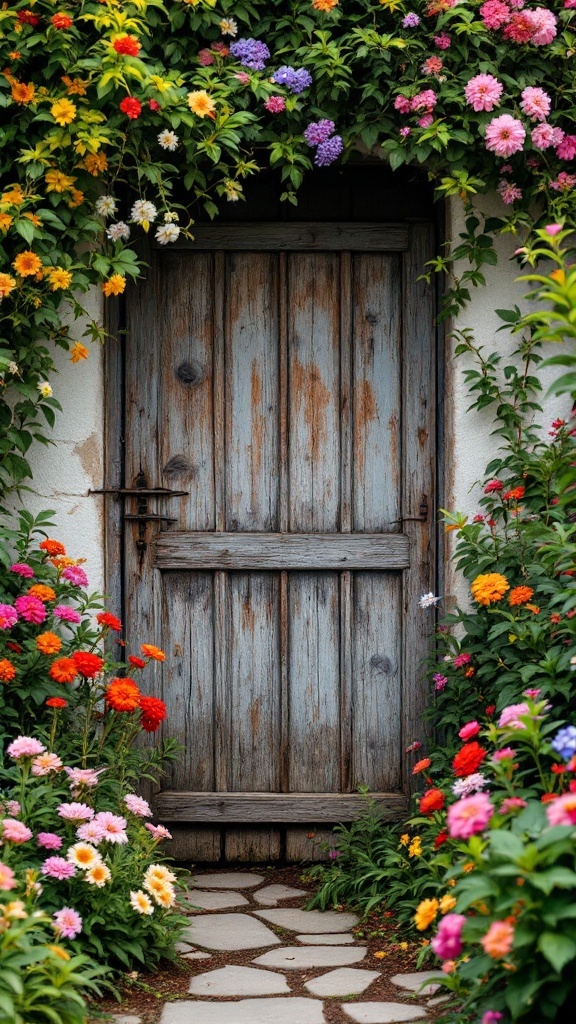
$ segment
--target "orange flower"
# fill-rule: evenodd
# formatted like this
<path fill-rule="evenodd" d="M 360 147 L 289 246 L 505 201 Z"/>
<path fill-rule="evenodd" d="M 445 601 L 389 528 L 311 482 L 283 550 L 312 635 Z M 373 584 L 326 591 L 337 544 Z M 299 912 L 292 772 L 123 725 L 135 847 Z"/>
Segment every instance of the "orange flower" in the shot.
<path fill-rule="evenodd" d="M 46 551 L 49 556 L 65 555 L 66 551 L 63 544 L 53 539 L 47 538 L 39 544 L 39 548 L 44 551 Z"/>
<path fill-rule="evenodd" d="M 515 500 L 517 501 L 524 497 L 525 491 L 524 486 L 520 485 L 508 491 L 503 494 L 503 500 Z"/>
<path fill-rule="evenodd" d="M 164 661 L 166 656 L 164 652 L 159 648 L 149 644 L 141 644 L 141 651 L 144 656 L 154 660 L 160 661 Z"/>
<path fill-rule="evenodd" d="M 103 659 L 97 655 L 91 652 L 78 651 L 72 655 L 72 659 L 79 674 L 86 678 L 94 678 L 102 670 L 104 663 Z"/>
<path fill-rule="evenodd" d="M 16 670 L 12 663 L 7 659 L 0 659 L 0 682 L 10 682 L 16 675 Z"/>
<path fill-rule="evenodd" d="M 201 89 L 192 91 L 188 93 L 188 105 L 192 111 L 200 118 L 208 117 L 214 120 L 215 116 L 215 103 L 206 90 Z"/>
<path fill-rule="evenodd" d="M 59 683 L 71 683 L 76 677 L 78 673 L 75 663 L 71 658 L 65 657 L 55 660 L 49 669 L 49 676 L 55 681 Z"/>
<path fill-rule="evenodd" d="M 434 788 L 427 790 L 421 798 L 419 804 L 420 813 L 428 815 L 437 810 L 441 810 L 444 806 L 445 800 L 444 793 L 439 789 Z"/>
<path fill-rule="evenodd" d="M 5 273 L 0 273 L 0 299 L 8 296 L 16 285 L 16 280 L 9 275 Z"/>
<path fill-rule="evenodd" d="M 499 601 L 510 587 L 505 577 L 498 573 L 489 573 L 477 576 L 471 583 L 471 593 L 475 601 L 482 605 L 487 606 L 491 603 Z"/>
<path fill-rule="evenodd" d="M 82 79 L 78 78 L 71 79 L 68 75 L 62 76 L 62 81 L 70 95 L 74 95 L 74 94 L 82 96 L 86 94 L 86 84 Z"/>
<path fill-rule="evenodd" d="M 50 587 L 43 584 L 36 584 L 29 588 L 28 593 L 32 596 L 36 597 L 42 601 L 45 602 L 51 601 L 56 599 L 56 592 Z"/>
<path fill-rule="evenodd" d="M 118 295 L 124 292 L 126 285 L 126 278 L 122 275 L 118 274 L 114 274 L 102 285 L 102 289 L 106 297 L 113 295 Z"/>
<path fill-rule="evenodd" d="M 62 642 L 59 636 L 49 631 L 39 635 L 36 640 L 37 649 L 42 653 L 46 655 L 53 655 L 58 653 L 62 646 Z"/>
<path fill-rule="evenodd" d="M 104 171 L 108 168 L 108 162 L 105 153 L 100 152 L 98 153 L 90 153 L 85 158 L 83 164 L 88 173 L 95 177 L 100 173 Z"/>
<path fill-rule="evenodd" d="M 121 632 L 122 628 L 122 624 L 120 619 L 109 612 L 104 612 L 97 614 L 96 619 L 99 624 L 103 626 L 111 629 L 116 632 Z"/>
<path fill-rule="evenodd" d="M 490 957 L 496 959 L 505 956 L 509 953 L 512 948 L 514 936 L 514 928 L 508 921 L 496 921 L 491 924 L 490 928 L 480 941 L 485 951 Z"/>
<path fill-rule="evenodd" d="M 75 188 L 70 188 L 70 198 L 68 201 L 68 205 L 71 209 L 81 205 L 84 200 L 84 194 L 82 191 Z"/>
<path fill-rule="evenodd" d="M 17 255 L 12 265 L 17 273 L 23 277 L 36 275 L 42 268 L 42 263 L 40 259 L 36 254 L 29 250 L 25 250 Z"/>
<path fill-rule="evenodd" d="M 83 345 L 79 342 L 76 342 L 73 346 L 71 350 L 70 359 L 73 364 L 83 360 L 87 359 L 89 355 L 89 350 Z"/>
<path fill-rule="evenodd" d="M 540 607 L 536 605 L 529 603 L 524 607 L 536 615 L 540 613 Z"/>
<path fill-rule="evenodd" d="M 138 708 L 140 703 L 141 693 L 135 681 L 128 677 L 124 678 L 113 678 L 106 691 L 105 698 L 107 704 L 114 710 L 118 712 L 131 712 Z"/>
<path fill-rule="evenodd" d="M 523 604 L 529 601 L 532 597 L 534 593 L 533 589 L 530 587 L 521 585 L 514 588 L 510 591 L 509 598 L 509 602 L 511 606 L 515 606 Z"/>
<path fill-rule="evenodd" d="M 35 92 L 35 86 L 31 83 L 27 84 L 23 83 L 14 82 L 11 87 L 11 95 L 15 102 L 24 105 L 28 104 L 33 100 Z"/>
<path fill-rule="evenodd" d="M 0 195 L 0 203 L 20 206 L 24 201 L 24 194 L 19 184 L 16 184 L 9 190 Z"/>
<path fill-rule="evenodd" d="M 413 775 L 417 774 L 425 770 L 430 766 L 431 762 L 430 758 L 425 758 L 418 761 L 414 766 L 412 770 Z"/>
<path fill-rule="evenodd" d="M 338 0 L 313 0 L 312 7 L 316 10 L 324 12 L 328 12 L 338 5 Z"/>

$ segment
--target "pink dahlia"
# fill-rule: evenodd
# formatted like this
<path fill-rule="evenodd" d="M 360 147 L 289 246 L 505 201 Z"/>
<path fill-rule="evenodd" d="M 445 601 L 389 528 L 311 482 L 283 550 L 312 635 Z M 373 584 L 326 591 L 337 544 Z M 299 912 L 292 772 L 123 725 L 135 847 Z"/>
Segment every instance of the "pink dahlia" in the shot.
<path fill-rule="evenodd" d="M 16 819 L 10 818 L 4 818 L 1 823 L 3 827 L 2 832 L 2 838 L 4 842 L 12 842 L 15 844 L 20 844 L 29 840 L 32 836 L 32 831 L 22 822 Z"/>
<path fill-rule="evenodd" d="M 47 857 L 41 866 L 41 873 L 48 877 L 63 880 L 73 877 L 75 874 L 75 868 L 74 864 L 69 863 L 65 858 L 57 856 Z"/>
<path fill-rule="evenodd" d="M 543 7 L 539 7 L 525 12 L 533 28 L 533 33 L 530 42 L 536 45 L 546 45 L 552 42 L 557 33 L 557 18 L 551 11 Z"/>
<path fill-rule="evenodd" d="M 479 792 L 459 800 L 448 809 L 447 819 L 450 837 L 460 839 L 467 839 L 477 833 L 484 831 L 494 813 L 494 809 L 487 794 Z"/>
<path fill-rule="evenodd" d="M 76 834 L 79 839 L 91 843 L 96 846 L 104 839 L 105 835 L 104 829 L 98 822 L 91 820 L 80 826 L 77 830 Z"/>
<path fill-rule="evenodd" d="M 559 145 L 562 141 L 564 136 L 562 129 L 556 128 L 546 122 L 538 124 L 533 130 L 531 134 L 532 144 L 538 149 L 545 150 L 553 146 Z"/>
<path fill-rule="evenodd" d="M 520 720 L 520 716 L 530 716 L 530 709 L 526 703 L 523 702 L 518 704 L 510 705 L 504 708 L 499 717 L 498 724 L 498 728 L 519 729 L 525 729 L 525 724 Z"/>
<path fill-rule="evenodd" d="M 46 849 L 59 849 L 63 846 L 63 841 L 57 834 L 53 833 L 42 832 L 37 834 L 37 841 L 38 845 Z"/>
<path fill-rule="evenodd" d="M 265 109 L 272 113 L 280 113 L 284 111 L 286 107 L 286 103 L 284 97 L 276 95 L 270 97 L 264 104 Z"/>
<path fill-rule="evenodd" d="M 576 793 L 570 792 L 559 797 L 547 805 L 546 812 L 548 821 L 551 826 L 570 826 L 576 824 Z"/>
<path fill-rule="evenodd" d="M 472 106 L 475 111 L 491 111 L 497 106 L 503 91 L 503 86 L 495 77 L 489 74 L 479 74 L 469 80 L 465 88 L 465 97 L 467 102 Z"/>
<path fill-rule="evenodd" d="M 126 833 L 127 822 L 125 818 L 107 811 L 101 812 L 95 816 L 94 820 L 103 830 L 103 838 L 112 843 L 119 844 L 124 844 L 128 842 L 128 837 Z"/>
<path fill-rule="evenodd" d="M 18 615 L 15 609 L 12 605 L 0 604 L 0 629 L 9 629 L 15 625 L 18 619 Z"/>
<path fill-rule="evenodd" d="M 406 97 L 402 95 L 397 95 L 394 101 L 394 108 L 404 114 L 409 113 L 411 109 L 411 104 L 410 100 Z"/>
<path fill-rule="evenodd" d="M 34 757 L 45 752 L 46 749 L 42 743 L 32 737 L 18 736 L 7 748 L 8 755 L 15 759 L 23 757 Z"/>
<path fill-rule="evenodd" d="M 8 891 L 18 886 L 17 883 L 14 872 L 10 867 L 0 862 L 0 891 Z"/>
<path fill-rule="evenodd" d="M 550 97 L 542 88 L 536 87 L 527 87 L 522 92 L 520 105 L 523 112 L 533 120 L 544 121 L 551 110 L 551 101 Z"/>
<path fill-rule="evenodd" d="M 53 914 L 54 928 L 59 936 L 66 938 L 74 939 L 82 931 L 82 918 L 74 909 L 65 907 Z"/>
<path fill-rule="evenodd" d="M 127 794 L 124 801 L 129 811 L 134 814 L 141 817 L 150 817 L 152 813 L 149 804 L 143 799 L 134 794 Z"/>
<path fill-rule="evenodd" d="M 62 578 L 65 579 L 73 585 L 80 587 L 86 587 L 88 584 L 88 577 L 82 568 L 78 566 L 67 566 L 62 573 Z"/>
<path fill-rule="evenodd" d="M 20 618 L 27 622 L 34 624 L 40 624 L 46 619 L 47 613 L 43 603 L 40 599 L 32 595 L 23 595 L 16 598 L 14 604 Z"/>
<path fill-rule="evenodd" d="M 522 149 L 526 134 L 524 127 L 520 121 L 507 114 L 503 114 L 491 121 L 486 128 L 486 149 L 495 152 L 497 156 L 506 158 Z"/>
<path fill-rule="evenodd" d="M 81 616 L 77 610 L 65 605 L 59 605 L 53 609 L 53 614 L 55 617 L 67 622 L 77 624 L 81 622 Z"/>
<path fill-rule="evenodd" d="M 477 735 L 480 731 L 480 724 L 476 721 L 472 721 L 465 724 L 460 730 L 458 734 L 462 740 L 466 741 L 472 738 Z"/>
<path fill-rule="evenodd" d="M 570 160 L 576 157 L 576 136 L 572 135 L 565 135 L 563 139 L 557 147 L 556 150 L 556 155 L 561 159 L 566 160 Z"/>
<path fill-rule="evenodd" d="M 34 574 L 34 570 L 28 565 L 24 563 L 15 563 L 9 567 L 9 571 L 19 575 L 24 578 L 33 578 Z"/>
<path fill-rule="evenodd" d="M 441 919 L 437 933 L 432 940 L 431 945 L 434 952 L 443 960 L 454 959 L 460 955 L 462 948 L 461 933 L 467 918 L 461 914 L 447 914 Z"/>
<path fill-rule="evenodd" d="M 508 22 L 510 18 L 510 11 L 508 6 L 500 0 L 487 0 L 480 8 L 480 15 L 485 26 L 491 30 L 497 30 Z"/>
<path fill-rule="evenodd" d="M 58 812 L 59 816 L 66 820 L 74 822 L 80 821 L 91 820 L 94 816 L 94 809 L 84 803 L 76 802 L 62 803 L 58 808 Z"/>

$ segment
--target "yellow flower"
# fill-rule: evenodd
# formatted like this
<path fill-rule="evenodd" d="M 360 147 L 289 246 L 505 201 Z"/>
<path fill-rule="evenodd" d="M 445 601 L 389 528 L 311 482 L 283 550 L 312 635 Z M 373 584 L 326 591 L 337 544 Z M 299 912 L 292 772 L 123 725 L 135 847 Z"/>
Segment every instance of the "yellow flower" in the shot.
<path fill-rule="evenodd" d="M 62 126 L 68 125 L 75 119 L 77 111 L 76 105 L 71 101 L 65 98 L 62 98 L 53 103 L 50 111 L 56 123 Z"/>
<path fill-rule="evenodd" d="M 25 919 L 29 916 L 26 911 L 24 902 L 20 900 L 12 901 L 6 904 L 4 908 L 4 913 L 7 918 L 14 919 Z"/>
<path fill-rule="evenodd" d="M 385 957 L 388 956 L 388 953 L 380 950 L 373 953 L 373 957 L 380 959 Z"/>
<path fill-rule="evenodd" d="M 17 273 L 23 277 L 36 275 L 42 268 L 42 264 L 40 258 L 30 250 L 26 250 L 17 255 L 12 265 Z"/>
<path fill-rule="evenodd" d="M 422 848 L 421 841 L 420 837 L 415 837 L 410 844 L 408 849 L 409 857 L 419 857 L 422 853 Z"/>
<path fill-rule="evenodd" d="M 19 206 L 23 203 L 25 198 L 20 185 L 16 185 L 11 189 L 0 196 L 0 203 L 2 204 Z"/>
<path fill-rule="evenodd" d="M 105 295 L 105 296 L 118 295 L 124 292 L 126 285 L 126 278 L 122 275 L 118 274 L 114 274 L 102 285 L 102 289 Z"/>
<path fill-rule="evenodd" d="M 338 0 L 312 0 L 312 7 L 316 10 L 327 12 L 331 11 L 334 7 L 338 5 Z"/>
<path fill-rule="evenodd" d="M 426 899 L 421 901 L 417 908 L 413 919 L 417 929 L 421 931 L 429 927 L 432 922 L 436 919 L 439 907 L 439 901 L 436 899 Z"/>
<path fill-rule="evenodd" d="M 87 89 L 86 87 L 88 83 L 79 78 L 71 79 L 67 74 L 62 77 L 62 83 L 66 86 L 69 95 L 74 95 L 74 94 L 82 96 L 86 94 Z"/>
<path fill-rule="evenodd" d="M 9 275 L 5 273 L 0 273 L 0 299 L 8 296 L 16 285 L 16 280 Z"/>
<path fill-rule="evenodd" d="M 439 903 L 439 907 L 441 914 L 446 914 L 455 907 L 457 901 L 455 897 L 447 894 L 441 898 Z"/>
<path fill-rule="evenodd" d="M 11 95 L 15 102 L 24 105 L 28 104 L 34 99 L 35 87 L 32 83 L 27 84 L 23 83 L 13 82 L 11 89 Z"/>
<path fill-rule="evenodd" d="M 48 943 L 47 947 L 54 955 L 61 959 L 65 961 L 70 961 L 71 956 L 62 946 L 49 944 Z"/>
<path fill-rule="evenodd" d="M 5 213 L 0 213 L 0 230 L 7 231 L 13 221 L 13 217 Z"/>
<path fill-rule="evenodd" d="M 410 836 L 407 834 L 403 834 L 400 838 L 400 842 L 403 846 L 407 846 L 410 842 Z"/>
<path fill-rule="evenodd" d="M 193 113 L 202 118 L 206 117 L 214 118 L 215 105 L 214 102 L 206 90 L 196 90 L 188 93 L 188 104 Z"/>
<path fill-rule="evenodd" d="M 407 941 L 403 941 L 398 944 L 399 949 L 404 950 L 404 951 L 408 949 L 408 943 Z"/>
<path fill-rule="evenodd" d="M 70 189 L 71 197 L 68 201 L 68 205 L 70 208 L 74 208 L 82 204 L 84 200 L 84 194 L 82 191 L 75 188 Z"/>
<path fill-rule="evenodd" d="M 36 386 L 38 390 L 43 398 L 48 398 L 52 396 L 53 392 L 51 385 L 47 382 L 43 381 L 39 381 Z"/>
<path fill-rule="evenodd" d="M 475 864 L 472 860 L 471 862 L 466 862 L 462 867 L 462 869 L 463 873 L 467 874 L 474 870 L 475 866 Z"/>
<path fill-rule="evenodd" d="M 26 212 L 21 215 L 30 221 L 34 226 L 38 227 L 42 225 L 42 221 L 40 217 L 35 214 L 31 212 Z"/>
<path fill-rule="evenodd" d="M 54 291 L 68 288 L 71 284 L 73 275 L 70 271 L 66 271 L 62 267 L 58 266 L 48 270 L 47 275 L 51 288 Z"/>
<path fill-rule="evenodd" d="M 108 162 L 105 153 L 101 152 L 97 153 L 90 153 L 85 158 L 83 164 L 88 173 L 95 177 L 100 173 L 108 168 Z"/>
<path fill-rule="evenodd" d="M 475 601 L 482 605 L 487 606 L 492 603 L 499 601 L 510 588 L 510 585 L 504 576 L 498 573 L 489 573 L 477 576 L 473 581 L 471 585 L 471 592 Z"/>
<path fill-rule="evenodd" d="M 58 170 L 50 170 L 45 174 L 46 189 L 47 193 L 53 191 L 58 193 L 62 193 L 70 190 L 77 178 L 66 175 Z"/>
<path fill-rule="evenodd" d="M 70 358 L 72 363 L 74 364 L 82 360 L 87 359 L 89 354 L 89 350 L 83 345 L 79 342 L 77 342 L 72 346 Z"/>

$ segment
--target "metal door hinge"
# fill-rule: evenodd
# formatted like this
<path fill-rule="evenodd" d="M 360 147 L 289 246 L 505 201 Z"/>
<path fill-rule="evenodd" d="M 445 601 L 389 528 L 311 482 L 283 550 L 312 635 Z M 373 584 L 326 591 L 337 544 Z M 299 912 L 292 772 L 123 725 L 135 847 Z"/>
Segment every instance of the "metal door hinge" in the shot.
<path fill-rule="evenodd" d="M 428 500 L 426 495 L 423 494 L 419 505 L 419 516 L 414 516 L 406 515 L 401 517 L 399 521 L 402 522 L 410 521 L 419 522 L 425 522 L 428 520 L 429 510 Z"/>

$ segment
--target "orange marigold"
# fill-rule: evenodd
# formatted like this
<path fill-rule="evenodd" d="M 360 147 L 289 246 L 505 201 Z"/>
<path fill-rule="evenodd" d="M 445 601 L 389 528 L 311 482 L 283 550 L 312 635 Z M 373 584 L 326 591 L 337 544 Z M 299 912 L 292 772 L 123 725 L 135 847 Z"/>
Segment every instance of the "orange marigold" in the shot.
<path fill-rule="evenodd" d="M 55 682 L 62 683 L 71 683 L 76 677 L 78 673 L 77 668 L 73 660 L 67 657 L 63 657 L 54 661 L 49 670 L 49 675 Z"/>
<path fill-rule="evenodd" d="M 312 0 L 312 7 L 316 10 L 324 12 L 328 12 L 338 5 L 338 0 Z"/>
<path fill-rule="evenodd" d="M 58 653 L 62 646 L 62 642 L 59 636 L 52 632 L 48 631 L 39 635 L 36 640 L 37 649 L 42 653 L 46 655 L 53 655 Z"/>
<path fill-rule="evenodd" d="M 156 646 L 149 644 L 141 644 L 141 650 L 144 656 L 154 660 L 160 661 L 164 661 L 166 656 L 164 652 Z"/>
<path fill-rule="evenodd" d="M 72 654 L 72 659 L 79 674 L 86 678 L 93 678 L 100 673 L 104 665 L 103 659 L 92 652 L 79 651 Z"/>
<path fill-rule="evenodd" d="M 431 764 L 430 758 L 425 758 L 418 761 L 414 766 L 412 770 L 413 775 L 417 774 L 427 769 Z"/>
<path fill-rule="evenodd" d="M 56 599 L 56 592 L 49 586 L 42 584 L 35 584 L 29 588 L 28 593 L 33 596 L 44 602 L 52 601 Z"/>
<path fill-rule="evenodd" d="M 0 682 L 10 682 L 16 675 L 16 669 L 12 663 L 7 659 L 0 659 Z"/>
<path fill-rule="evenodd" d="M 445 801 L 444 793 L 439 789 L 433 788 L 426 791 L 420 799 L 419 806 L 420 813 L 428 815 L 433 813 L 435 811 L 443 809 Z"/>
<path fill-rule="evenodd" d="M 524 604 L 532 598 L 534 591 L 532 587 L 521 585 L 511 589 L 509 596 L 509 602 L 511 606 L 515 606 Z"/>
<path fill-rule="evenodd" d="M 139 688 L 133 679 L 128 677 L 124 678 L 113 678 L 106 691 L 105 698 L 107 704 L 114 710 L 118 712 L 131 712 L 138 708 L 140 703 L 141 693 Z"/>
<path fill-rule="evenodd" d="M 510 588 L 509 584 L 505 577 L 498 573 L 489 573 L 477 576 L 473 581 L 471 585 L 471 592 L 474 599 L 480 604 L 487 606 L 492 603 L 499 601 Z"/>
<path fill-rule="evenodd" d="M 40 549 L 46 552 L 50 556 L 65 555 L 66 551 L 64 545 L 58 541 L 48 538 L 43 541 L 39 544 Z"/>

